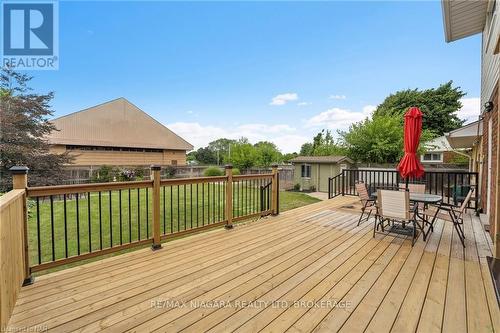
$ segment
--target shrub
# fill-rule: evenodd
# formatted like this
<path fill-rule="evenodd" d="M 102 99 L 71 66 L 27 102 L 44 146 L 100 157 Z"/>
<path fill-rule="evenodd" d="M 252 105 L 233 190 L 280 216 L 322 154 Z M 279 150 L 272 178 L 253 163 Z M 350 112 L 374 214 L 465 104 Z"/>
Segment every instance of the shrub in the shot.
<path fill-rule="evenodd" d="M 213 167 L 208 167 L 204 172 L 204 176 L 211 177 L 219 176 L 223 176 L 224 174 L 224 173 L 219 167 L 211 166 Z"/>
<path fill-rule="evenodd" d="M 232 170 L 232 174 L 235 175 L 241 175 L 240 169 L 236 168 L 233 168 Z"/>
<path fill-rule="evenodd" d="M 166 178 L 174 178 L 176 172 L 176 168 L 173 166 L 169 165 L 164 168 L 164 174 Z"/>
<path fill-rule="evenodd" d="M 300 183 L 299 185 L 298 183 L 294 185 L 293 189 L 296 191 L 300 191 L 300 186 L 301 188 Z"/>
<path fill-rule="evenodd" d="M 120 172 L 117 168 L 110 166 L 106 165 L 102 165 L 93 175 L 91 181 L 94 182 L 111 182 L 117 180 L 115 179 L 120 177 Z"/>
<path fill-rule="evenodd" d="M 135 180 L 143 180 L 145 172 L 144 173 L 144 168 L 140 167 L 138 167 L 133 170 L 135 176 Z"/>

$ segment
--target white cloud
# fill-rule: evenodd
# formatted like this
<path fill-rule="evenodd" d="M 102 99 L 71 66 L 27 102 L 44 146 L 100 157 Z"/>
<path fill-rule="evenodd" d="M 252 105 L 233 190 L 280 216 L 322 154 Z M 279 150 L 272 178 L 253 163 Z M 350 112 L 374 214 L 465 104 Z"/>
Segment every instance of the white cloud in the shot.
<path fill-rule="evenodd" d="M 327 98 L 337 100 L 345 100 L 346 98 L 346 96 L 344 95 L 331 95 Z"/>
<path fill-rule="evenodd" d="M 471 98 L 464 98 L 460 100 L 462 104 L 462 108 L 457 112 L 458 116 L 460 119 L 464 119 L 467 123 L 477 120 L 480 113 L 480 98 L 478 97 L 475 97 Z"/>
<path fill-rule="evenodd" d="M 306 127 L 319 127 L 331 129 L 335 130 L 340 129 L 346 129 L 353 123 L 363 120 L 371 114 L 374 110 L 374 106 L 370 105 L 366 105 L 362 110 L 362 112 L 357 112 L 346 109 L 336 108 L 332 108 L 326 111 L 320 113 L 314 116 L 306 121 Z"/>
<path fill-rule="evenodd" d="M 175 122 L 177 123 L 167 124 L 167 127 L 194 145 L 195 149 L 206 146 L 210 142 L 220 138 L 238 139 L 242 137 L 248 138 L 251 143 L 255 143 L 259 141 L 266 140 L 270 141 L 276 144 L 280 149 L 284 153 L 299 151 L 301 145 L 311 138 L 298 134 L 297 129 L 285 124 L 278 124 L 272 125 L 255 123 L 239 125 L 226 128 L 214 126 L 206 126 L 196 122 Z"/>
<path fill-rule="evenodd" d="M 296 104 L 299 106 L 305 106 L 310 105 L 313 103 L 309 102 L 300 102 Z"/>
<path fill-rule="evenodd" d="M 298 100 L 298 94 L 296 93 L 282 93 L 284 94 L 275 95 L 277 96 L 273 97 L 271 103 L 270 101 L 270 105 L 284 105 L 289 102 L 292 101 Z"/>
<path fill-rule="evenodd" d="M 373 105 L 367 105 L 362 108 L 364 114 L 369 115 L 370 115 L 375 111 L 377 107 Z"/>
<path fill-rule="evenodd" d="M 193 111 L 191 110 L 189 110 L 185 113 L 189 114 L 193 114 Z"/>

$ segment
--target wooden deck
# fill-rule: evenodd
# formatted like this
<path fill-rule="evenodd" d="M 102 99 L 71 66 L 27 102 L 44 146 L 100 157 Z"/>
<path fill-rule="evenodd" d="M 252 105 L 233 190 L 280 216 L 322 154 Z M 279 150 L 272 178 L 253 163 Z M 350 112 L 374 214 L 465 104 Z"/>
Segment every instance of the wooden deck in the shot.
<path fill-rule="evenodd" d="M 486 256 L 491 254 L 491 245 L 478 220 L 469 217 L 466 224 L 467 248 L 463 249 L 450 224 L 440 221 L 427 243 L 420 238 L 412 249 L 410 241 L 382 235 L 372 238 L 372 222 L 356 226 L 358 216 L 348 209 L 338 208 L 357 199 L 353 197 L 339 197 L 297 209 L 229 230 L 218 230 L 166 243 L 164 248 L 155 252 L 145 249 L 40 277 L 34 285 L 23 288 L 9 324 L 11 328 L 24 329 L 30 327 L 51 332 L 120 332 L 124 331 L 193 332 L 209 331 L 216 332 L 238 331 L 243 332 L 310 332 L 363 332 L 485 332 L 500 331 L 500 314 L 486 263 Z"/>

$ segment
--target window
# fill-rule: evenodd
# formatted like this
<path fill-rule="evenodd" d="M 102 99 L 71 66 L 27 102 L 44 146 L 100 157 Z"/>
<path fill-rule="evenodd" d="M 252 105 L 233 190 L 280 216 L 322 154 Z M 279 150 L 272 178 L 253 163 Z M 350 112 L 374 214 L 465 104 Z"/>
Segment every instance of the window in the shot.
<path fill-rule="evenodd" d="M 176 166 L 177 166 L 177 160 L 171 160 L 171 165 Z"/>
<path fill-rule="evenodd" d="M 443 162 L 443 154 L 441 153 L 427 153 L 423 155 L 422 154 L 421 161 L 424 162 Z"/>
<path fill-rule="evenodd" d="M 309 165 L 304 164 L 302 165 L 301 166 L 301 177 L 304 178 L 310 178 L 311 176 L 311 166 Z"/>

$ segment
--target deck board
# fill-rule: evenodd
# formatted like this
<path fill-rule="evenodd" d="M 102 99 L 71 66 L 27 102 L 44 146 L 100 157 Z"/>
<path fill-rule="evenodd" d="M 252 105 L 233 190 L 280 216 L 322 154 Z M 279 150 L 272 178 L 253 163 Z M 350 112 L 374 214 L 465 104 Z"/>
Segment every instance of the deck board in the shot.
<path fill-rule="evenodd" d="M 50 332 L 144 332 L 148 331 L 169 332 L 231 331 L 246 332 L 338 332 L 400 332 L 413 331 L 485 332 L 500 331 L 500 315 L 485 258 L 491 254 L 490 241 L 477 218 L 469 216 L 465 224 L 467 248 L 463 249 L 451 225 L 441 220 L 438 224 L 426 243 L 420 238 L 412 248 L 409 240 L 382 235 L 373 236 L 371 223 L 357 224 L 358 215 L 345 206 L 357 199 L 345 196 L 310 205 L 227 230 L 216 230 L 168 242 L 159 252 L 144 249 L 41 276 L 33 285 L 22 289 L 9 325 L 14 328 L 47 327 Z"/>

